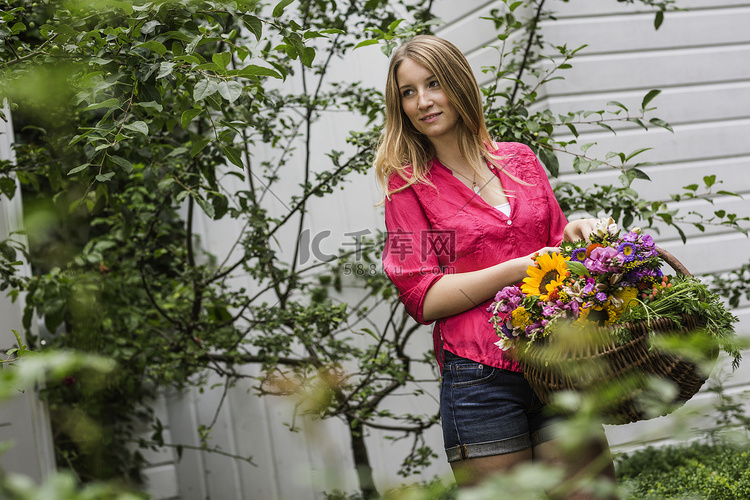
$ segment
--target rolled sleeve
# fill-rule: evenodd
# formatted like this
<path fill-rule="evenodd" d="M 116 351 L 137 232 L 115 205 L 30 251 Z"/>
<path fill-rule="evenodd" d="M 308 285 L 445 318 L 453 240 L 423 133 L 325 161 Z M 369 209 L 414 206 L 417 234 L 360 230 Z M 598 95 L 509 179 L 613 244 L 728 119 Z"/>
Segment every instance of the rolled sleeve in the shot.
<path fill-rule="evenodd" d="M 444 275 L 437 257 L 429 248 L 431 225 L 413 189 L 409 188 L 392 195 L 385 203 L 385 222 L 387 234 L 382 260 L 384 271 L 399 291 L 399 297 L 409 315 L 421 324 L 428 324 L 433 321 L 425 321 L 423 316 L 424 300 L 429 288 Z"/>

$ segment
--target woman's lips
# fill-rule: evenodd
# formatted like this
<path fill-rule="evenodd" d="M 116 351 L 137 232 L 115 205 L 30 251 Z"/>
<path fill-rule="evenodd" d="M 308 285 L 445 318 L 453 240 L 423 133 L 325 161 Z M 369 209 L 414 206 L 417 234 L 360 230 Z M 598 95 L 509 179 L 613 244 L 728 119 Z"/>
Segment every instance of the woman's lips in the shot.
<path fill-rule="evenodd" d="M 430 123 L 434 121 L 438 116 L 442 114 L 441 112 L 439 113 L 434 113 L 421 118 L 421 122 L 422 121 L 426 123 Z"/>

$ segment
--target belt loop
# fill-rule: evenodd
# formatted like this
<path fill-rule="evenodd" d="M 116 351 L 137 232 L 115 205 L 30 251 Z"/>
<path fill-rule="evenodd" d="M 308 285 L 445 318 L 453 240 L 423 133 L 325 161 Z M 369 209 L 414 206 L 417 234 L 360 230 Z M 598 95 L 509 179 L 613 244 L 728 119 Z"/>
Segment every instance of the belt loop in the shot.
<path fill-rule="evenodd" d="M 459 444 L 459 448 L 461 460 L 465 460 L 468 459 L 468 451 L 465 445 L 461 444 L 460 446 Z"/>

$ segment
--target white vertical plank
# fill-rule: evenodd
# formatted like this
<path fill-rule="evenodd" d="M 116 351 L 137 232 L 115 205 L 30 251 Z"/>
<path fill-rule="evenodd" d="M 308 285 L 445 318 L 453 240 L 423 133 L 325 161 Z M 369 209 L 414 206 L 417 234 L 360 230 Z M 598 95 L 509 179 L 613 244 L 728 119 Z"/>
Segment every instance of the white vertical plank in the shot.
<path fill-rule="evenodd" d="M 648 89 L 666 86 L 658 116 L 676 123 L 674 135 L 661 131 L 643 133 L 636 129 L 623 130 L 616 135 L 589 133 L 602 150 L 632 150 L 645 146 L 655 147 L 651 155 L 666 165 L 654 169 L 659 185 L 643 189 L 655 195 L 681 188 L 686 177 L 699 177 L 718 168 L 727 183 L 747 190 L 747 161 L 748 105 L 747 32 L 744 28 L 750 2 L 735 0 L 681 0 L 681 6 L 700 8 L 700 13 L 668 13 L 662 30 L 652 34 L 653 10 L 637 4 L 628 6 L 614 0 L 579 0 L 567 3 L 556 0 L 549 5 L 560 10 L 561 23 L 544 25 L 551 38 L 591 43 L 591 56 L 582 56 L 562 82 L 553 84 L 547 104 L 563 112 L 614 99 L 636 104 Z M 239 490 L 250 499 L 315 499 L 334 488 L 357 489 L 346 429 L 339 421 L 314 422 L 300 419 L 301 433 L 290 433 L 284 423 L 290 420 L 292 402 L 269 398 L 261 399 L 248 391 L 250 384 L 239 384 L 230 393 L 211 442 L 241 455 L 252 455 L 257 467 L 233 467 L 218 459 L 186 452 L 177 468 L 182 498 L 236 498 Z M 330 231 L 323 250 L 331 254 L 347 240 L 346 232 L 382 228 L 382 212 L 372 206 L 380 199 L 372 172 L 358 177 L 331 196 L 312 201 L 305 225 L 314 233 Z M 466 50 L 478 75 L 480 66 L 494 61 L 495 51 L 478 47 L 495 41 L 490 22 L 478 20 L 478 13 L 501 3 L 476 0 L 461 3 L 438 0 L 435 10 L 451 23 L 438 31 Z M 668 243 L 692 271 L 709 272 L 718 268 L 710 260 L 738 265 L 750 255 L 746 239 L 717 231 L 684 246 L 675 241 Z M 210 391 L 170 403 L 171 431 L 176 442 L 193 439 L 197 425 L 211 420 L 218 395 Z M 388 60 L 374 47 L 364 47 L 334 66 L 334 79 L 359 80 L 382 89 Z M 366 439 L 380 490 L 403 481 L 395 474 L 406 443 L 392 443 L 374 431 Z M 315 137 L 314 163 L 322 168 L 328 162 L 322 155 L 329 149 L 346 149 L 342 142 L 348 131 L 362 124 L 339 113 L 323 119 Z M 608 434 L 618 450 L 639 445 L 634 434 L 655 442 L 669 438 L 671 422 L 667 417 L 639 425 L 608 428 Z M 223 255 L 239 228 L 202 221 L 202 239 L 213 253 Z M 443 458 L 441 432 L 436 426 L 427 440 L 440 456 L 424 476 L 437 475 L 450 478 L 450 469 Z M 428 398 L 394 402 L 394 409 L 430 412 L 437 408 L 436 384 Z M 282 199 L 294 192 L 301 168 L 294 161 L 285 168 L 284 183 L 274 188 Z M 281 254 L 291 257 L 296 234 L 281 235 Z M 736 374 L 735 389 L 747 388 L 748 375 L 745 371 Z M 414 349 L 429 349 L 428 330 L 414 345 Z M 705 20 L 703 32 L 695 33 L 696 20 Z M 185 484 L 195 482 L 191 494 L 184 494 Z M 703 394 L 692 405 L 707 401 Z M 264 158 L 259 150 L 254 161 Z M 636 30 L 644 37 L 632 37 Z M 273 210 L 284 211 L 279 203 Z"/>
<path fill-rule="evenodd" d="M 39 399 L 36 390 L 30 388 L 0 406 L 0 442 L 7 441 L 14 443 L 13 447 L 0 456 L 0 463 L 4 471 L 22 473 L 38 481 L 55 469 L 52 435 L 46 406 Z M 16 340 L 11 330 L 15 330 L 23 334 L 22 318 L 23 296 L 13 303 L 4 293 L 0 293 L 0 349 L 1 353 L 15 346 Z M 0 240 L 4 240 L 22 227 L 21 215 L 22 211 L 20 188 L 12 200 L 0 195 Z M 0 159 L 14 159 L 12 145 L 14 141 L 12 117 L 9 109 L 5 106 L 4 111 L 7 121 L 0 120 Z M 29 266 L 25 265 L 19 270 L 23 274 L 30 274 Z M 15 239 L 22 238 L 14 234 Z"/>

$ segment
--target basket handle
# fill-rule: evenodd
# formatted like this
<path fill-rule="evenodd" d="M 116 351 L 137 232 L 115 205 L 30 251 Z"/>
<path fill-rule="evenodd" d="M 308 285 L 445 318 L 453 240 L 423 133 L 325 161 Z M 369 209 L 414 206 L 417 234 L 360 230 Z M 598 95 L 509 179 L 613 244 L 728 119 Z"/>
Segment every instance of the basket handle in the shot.
<path fill-rule="evenodd" d="M 692 276 L 692 275 L 679 260 L 678 260 L 669 252 L 660 247 L 656 247 L 656 250 L 660 257 L 666 262 L 677 272 L 683 275 L 688 276 Z"/>

